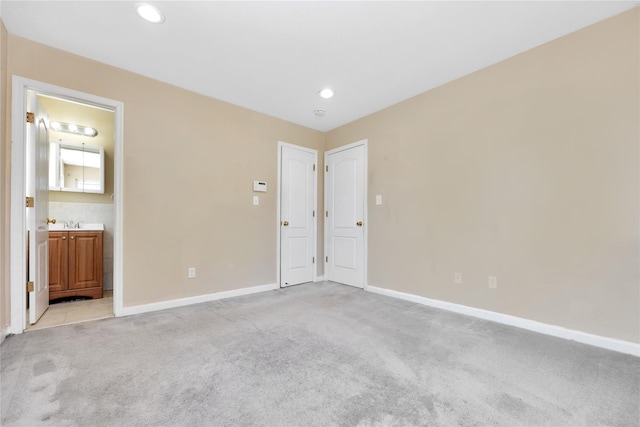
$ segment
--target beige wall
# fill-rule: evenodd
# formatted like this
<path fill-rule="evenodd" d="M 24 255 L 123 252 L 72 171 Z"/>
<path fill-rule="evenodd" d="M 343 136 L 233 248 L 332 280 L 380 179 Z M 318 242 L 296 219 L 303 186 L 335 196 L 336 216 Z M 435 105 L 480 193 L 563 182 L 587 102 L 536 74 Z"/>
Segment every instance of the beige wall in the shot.
<path fill-rule="evenodd" d="M 9 226 L 10 190 L 8 176 L 10 172 L 8 157 L 10 154 L 8 140 L 6 136 L 8 112 L 6 107 L 7 105 L 7 92 L 8 88 L 7 71 L 7 32 L 3 22 L 0 19 L 0 187 L 1 191 L 0 202 L 0 330 L 10 325 L 10 301 L 9 250 Z"/>
<path fill-rule="evenodd" d="M 322 150 L 324 142 L 323 133 L 241 108 L 17 37 L 9 35 L 8 73 L 78 90 L 124 102 L 124 306 L 131 306 L 276 282 L 276 218 L 277 144 L 278 140 Z M 252 206 L 252 182 L 257 179 L 270 183 L 268 194 L 260 194 L 260 206 Z M 197 279 L 187 279 L 187 267 L 197 267 Z"/>
<path fill-rule="evenodd" d="M 640 343 L 639 208 L 639 8 L 547 44 L 327 133 L 327 149 L 369 138 L 369 284 L 512 315 L 608 337 Z M 498 276 L 498 287 L 494 290 L 487 287 L 488 275 Z M 455 271 L 463 272 L 463 284 L 453 284 Z M 383 194 L 384 205 L 375 206 L 375 194 Z"/>

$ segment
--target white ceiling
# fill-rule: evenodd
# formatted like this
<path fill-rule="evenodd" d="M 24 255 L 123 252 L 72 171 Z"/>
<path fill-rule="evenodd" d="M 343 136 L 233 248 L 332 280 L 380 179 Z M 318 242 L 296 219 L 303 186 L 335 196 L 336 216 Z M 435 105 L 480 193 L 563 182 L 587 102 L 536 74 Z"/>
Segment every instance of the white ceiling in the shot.
<path fill-rule="evenodd" d="M 225 101 L 318 130 L 327 131 L 569 33 L 637 6 L 639 1 L 551 1 L 393 2 L 308 1 L 289 2 L 149 1 L 164 13 L 166 20 L 160 25 L 147 23 L 137 16 L 134 6 L 137 1 L 29 1 L 1 0 L 0 15 L 10 33 Z M 332 87 L 336 94 L 330 101 L 320 98 L 316 92 L 327 86 Z M 314 115 L 314 109 L 326 109 L 324 117 Z"/>

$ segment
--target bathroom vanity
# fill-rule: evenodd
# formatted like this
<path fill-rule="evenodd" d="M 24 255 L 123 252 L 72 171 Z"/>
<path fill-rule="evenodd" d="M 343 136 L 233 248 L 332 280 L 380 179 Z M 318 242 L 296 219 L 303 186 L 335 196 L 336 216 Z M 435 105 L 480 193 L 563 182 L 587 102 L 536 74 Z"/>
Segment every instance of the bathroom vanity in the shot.
<path fill-rule="evenodd" d="M 87 229 L 81 228 L 77 229 L 68 229 L 49 231 L 49 301 L 64 297 L 81 296 L 95 298 L 103 298 L 103 230 Z"/>

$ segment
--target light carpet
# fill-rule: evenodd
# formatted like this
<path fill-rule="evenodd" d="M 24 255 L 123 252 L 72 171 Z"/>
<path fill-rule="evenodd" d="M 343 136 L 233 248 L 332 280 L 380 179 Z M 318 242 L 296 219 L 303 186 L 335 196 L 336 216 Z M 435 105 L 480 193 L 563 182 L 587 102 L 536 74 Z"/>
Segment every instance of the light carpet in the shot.
<path fill-rule="evenodd" d="M 332 283 L 322 282 L 129 317 L 108 319 L 36 331 L 8 337 L 1 347 L 1 425 L 6 426 L 407 426 L 557 426 L 640 426 L 640 358 L 626 355 L 415 304 Z"/>

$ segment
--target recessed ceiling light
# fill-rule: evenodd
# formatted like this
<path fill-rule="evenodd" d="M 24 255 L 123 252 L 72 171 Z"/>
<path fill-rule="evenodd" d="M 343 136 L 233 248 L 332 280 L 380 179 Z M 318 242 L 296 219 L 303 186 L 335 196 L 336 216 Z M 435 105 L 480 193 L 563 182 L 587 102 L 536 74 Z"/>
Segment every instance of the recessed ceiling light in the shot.
<path fill-rule="evenodd" d="M 160 23 L 164 22 L 164 15 L 155 7 L 149 4 L 145 3 L 137 3 L 136 6 L 137 13 L 144 19 L 149 22 L 154 23 Z"/>
<path fill-rule="evenodd" d="M 319 94 L 322 98 L 327 99 L 331 98 L 334 96 L 334 92 L 333 90 L 329 88 L 326 88 L 319 91 Z"/>

